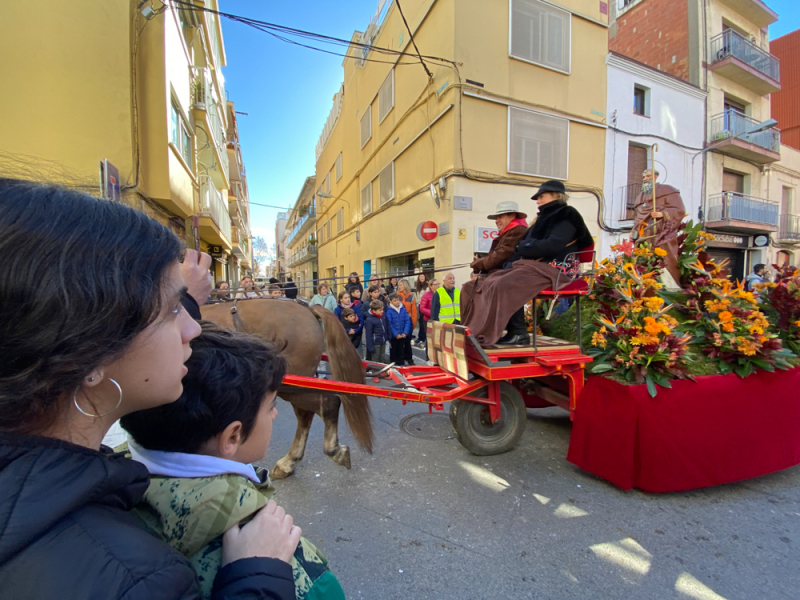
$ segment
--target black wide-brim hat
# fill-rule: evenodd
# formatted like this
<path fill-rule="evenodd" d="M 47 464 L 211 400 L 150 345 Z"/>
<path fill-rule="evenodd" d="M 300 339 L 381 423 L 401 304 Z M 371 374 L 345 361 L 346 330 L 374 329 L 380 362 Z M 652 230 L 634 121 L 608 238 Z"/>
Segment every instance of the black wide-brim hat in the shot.
<path fill-rule="evenodd" d="M 560 192 L 566 194 L 566 189 L 564 185 L 561 181 L 555 180 L 550 180 L 541 185 L 537 192 L 530 198 L 535 201 L 539 196 L 546 192 Z"/>

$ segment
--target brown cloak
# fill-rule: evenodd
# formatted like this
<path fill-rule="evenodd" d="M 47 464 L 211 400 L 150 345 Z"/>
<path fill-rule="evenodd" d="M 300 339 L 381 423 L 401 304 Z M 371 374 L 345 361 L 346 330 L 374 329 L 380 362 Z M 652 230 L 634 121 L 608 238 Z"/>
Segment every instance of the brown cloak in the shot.
<path fill-rule="evenodd" d="M 639 235 L 639 230 L 642 226 L 646 227 L 643 237 L 649 237 L 662 231 L 663 227 L 662 223 L 667 220 L 681 222 L 686 215 L 685 207 L 680 194 L 674 187 L 662 184 L 655 184 L 655 212 L 660 212 L 664 214 L 663 218 L 657 219 L 654 227 L 647 227 L 652 221 L 651 213 L 654 212 L 652 192 L 648 194 L 641 194 L 635 206 L 634 225 L 630 237 L 635 240 Z M 659 246 L 667 252 L 665 259 L 667 270 L 676 282 L 680 282 L 680 272 L 678 266 L 678 240 L 674 238 Z"/>

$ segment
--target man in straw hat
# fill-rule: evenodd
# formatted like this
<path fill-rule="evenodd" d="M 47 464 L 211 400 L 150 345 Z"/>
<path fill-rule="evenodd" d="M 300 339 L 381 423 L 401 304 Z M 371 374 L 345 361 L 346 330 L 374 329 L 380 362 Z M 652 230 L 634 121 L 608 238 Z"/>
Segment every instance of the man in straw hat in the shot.
<path fill-rule="evenodd" d="M 487 219 L 494 220 L 499 234 L 492 242 L 489 252 L 485 257 L 475 259 L 470 265 L 475 273 L 489 273 L 501 268 L 512 256 L 518 243 L 525 234 L 528 226 L 525 220 L 527 215 L 519 210 L 518 203 L 514 201 L 504 201 L 498 203 L 494 214 L 489 215 Z"/>

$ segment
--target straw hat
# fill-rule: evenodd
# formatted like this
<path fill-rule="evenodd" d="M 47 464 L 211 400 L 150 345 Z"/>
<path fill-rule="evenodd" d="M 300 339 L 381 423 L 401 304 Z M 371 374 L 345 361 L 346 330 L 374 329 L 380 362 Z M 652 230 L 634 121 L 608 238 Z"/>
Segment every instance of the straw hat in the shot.
<path fill-rule="evenodd" d="M 498 216 L 502 214 L 515 213 L 518 215 L 518 218 L 527 218 L 527 214 L 523 213 L 519 211 L 518 203 L 514 201 L 504 201 L 497 204 L 495 213 L 488 216 L 488 219 L 493 220 Z"/>

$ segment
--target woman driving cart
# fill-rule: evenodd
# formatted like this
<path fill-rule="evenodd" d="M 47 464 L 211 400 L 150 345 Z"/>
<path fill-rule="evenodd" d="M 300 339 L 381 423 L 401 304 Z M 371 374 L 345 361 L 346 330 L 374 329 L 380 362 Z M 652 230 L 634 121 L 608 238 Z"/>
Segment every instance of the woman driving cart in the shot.
<path fill-rule="evenodd" d="M 524 304 L 545 288 L 568 284 L 571 278 L 558 277 L 562 273 L 574 278 L 579 272 L 579 263 L 574 253 L 593 244 L 593 239 L 580 213 L 567 203 L 568 198 L 564 183 L 552 180 L 543 184 L 531 198 L 536 201 L 539 208 L 537 218 L 517 244 L 513 254 L 505 263 L 504 267 L 475 282 L 475 287 L 469 303 L 463 310 L 463 322 L 482 345 L 505 344 L 530 344 L 524 317 Z M 501 338 L 504 328 L 507 334 Z"/>

